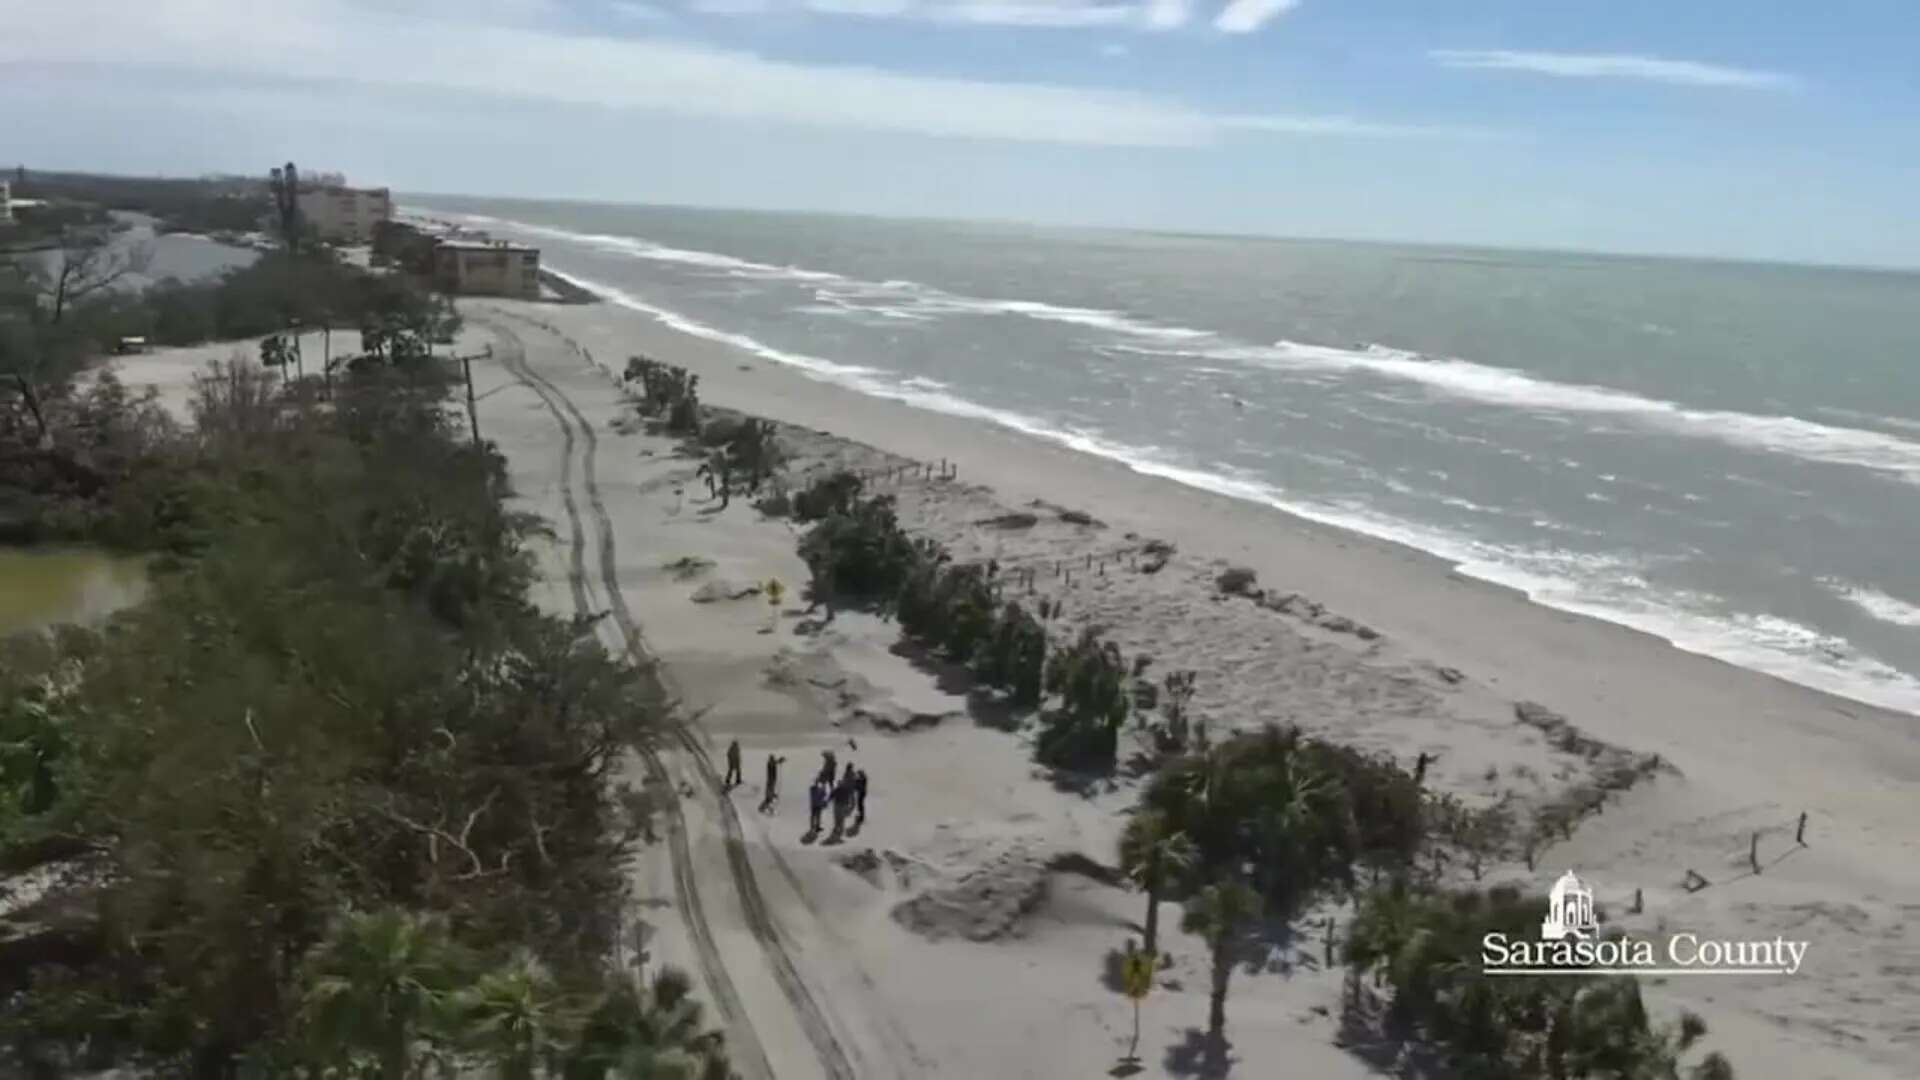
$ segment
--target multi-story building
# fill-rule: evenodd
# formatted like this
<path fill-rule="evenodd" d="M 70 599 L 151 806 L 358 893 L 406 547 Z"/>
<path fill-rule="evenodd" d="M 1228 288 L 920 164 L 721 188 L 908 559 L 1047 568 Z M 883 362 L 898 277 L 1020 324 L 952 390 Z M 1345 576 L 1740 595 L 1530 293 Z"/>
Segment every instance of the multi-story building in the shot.
<path fill-rule="evenodd" d="M 10 181 L 0 180 L 0 224 L 7 224 L 13 221 L 13 212 Z"/>
<path fill-rule="evenodd" d="M 439 287 L 450 293 L 488 295 L 535 299 L 540 295 L 538 249 L 503 241 L 468 239 L 441 239 L 434 248 L 434 279 Z"/>
<path fill-rule="evenodd" d="M 321 241 L 338 244 L 371 244 L 376 223 L 392 219 L 392 201 L 389 189 L 359 189 L 342 186 L 328 185 L 302 188 L 297 197 L 298 210 L 303 222 Z"/>

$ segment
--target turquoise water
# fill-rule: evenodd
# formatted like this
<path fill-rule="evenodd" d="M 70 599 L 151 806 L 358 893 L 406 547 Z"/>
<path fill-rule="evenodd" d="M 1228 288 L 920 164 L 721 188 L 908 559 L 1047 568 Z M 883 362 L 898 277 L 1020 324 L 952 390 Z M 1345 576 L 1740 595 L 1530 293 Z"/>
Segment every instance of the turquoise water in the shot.
<path fill-rule="evenodd" d="M 1419 546 L 1549 603 L 1655 632 L 1687 648 L 1862 699 L 1920 712 L 1920 573 L 1910 558 L 1920 526 L 1920 274 L 1581 255 L 433 197 L 417 203 L 543 247 L 547 264 L 680 329 L 726 339 L 853 389 L 1018 428 L 1164 476 Z"/>

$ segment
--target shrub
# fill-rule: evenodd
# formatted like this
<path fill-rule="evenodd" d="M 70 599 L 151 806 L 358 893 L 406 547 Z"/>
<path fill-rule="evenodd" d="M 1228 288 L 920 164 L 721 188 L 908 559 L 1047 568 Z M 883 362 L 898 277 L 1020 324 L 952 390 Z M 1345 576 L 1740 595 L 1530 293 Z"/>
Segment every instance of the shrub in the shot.
<path fill-rule="evenodd" d="M 1327 887 L 1350 885 L 1355 863 L 1402 867 L 1409 863 L 1422 835 L 1421 792 L 1411 776 L 1385 758 L 1369 756 L 1340 745 L 1304 736 L 1297 728 L 1271 727 L 1235 736 L 1208 750 L 1173 762 L 1156 775 L 1143 794 L 1141 807 L 1161 813 L 1171 826 L 1195 840 L 1206 875 L 1243 871 L 1276 915 L 1289 916 Z"/>
<path fill-rule="evenodd" d="M 1348 935 L 1346 958 L 1356 978 L 1349 985 L 1350 1002 L 1359 995 L 1358 975 L 1369 972 L 1391 992 L 1388 1016 L 1434 1043 L 1454 1072 L 1494 1080 L 1519 1080 L 1544 1076 L 1578 1078 L 1644 1076 L 1728 1079 L 1734 1074 L 1724 1058 L 1713 1053 L 1683 1072 L 1678 1061 L 1706 1031 L 1705 1024 L 1688 1012 L 1668 1026 L 1653 1023 L 1634 976 L 1550 976 L 1522 979 L 1491 978 L 1480 970 L 1481 942 L 1491 932 L 1531 940 L 1545 912 L 1545 903 L 1509 888 L 1459 892 L 1425 891 L 1398 883 L 1369 893 L 1361 902 Z"/>
<path fill-rule="evenodd" d="M 817 521 L 835 513 L 847 512 L 861 496 L 864 489 L 864 481 L 851 470 L 838 470 L 816 479 L 793 497 L 793 512 L 795 519 L 801 522 Z"/>
<path fill-rule="evenodd" d="M 1036 756 L 1044 763 L 1063 768 L 1088 769 L 1111 769 L 1117 755 L 1118 735 L 1128 713 L 1130 702 L 1126 681 L 1128 669 L 1116 644 L 1102 641 L 1088 628 L 1071 648 L 1055 651 L 1046 664 L 1045 689 L 1062 697 L 1060 705 L 1045 717 L 1036 745 Z"/>
<path fill-rule="evenodd" d="M 1256 573 L 1252 569 L 1244 567 L 1232 567 L 1220 573 L 1216 579 L 1216 584 L 1220 592 L 1230 595 L 1250 595 L 1254 592 L 1256 581 Z"/>
<path fill-rule="evenodd" d="M 803 538 L 799 551 L 810 570 L 814 599 L 831 601 L 843 598 L 872 602 L 895 598 L 916 563 L 916 547 L 898 524 L 891 496 L 884 496 L 858 501 L 823 518 Z"/>

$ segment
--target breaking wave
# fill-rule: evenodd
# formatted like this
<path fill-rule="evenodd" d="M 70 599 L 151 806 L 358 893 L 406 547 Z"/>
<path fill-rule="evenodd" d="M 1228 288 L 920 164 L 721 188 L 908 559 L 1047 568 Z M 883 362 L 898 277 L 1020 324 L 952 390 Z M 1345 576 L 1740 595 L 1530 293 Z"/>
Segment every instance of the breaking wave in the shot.
<path fill-rule="evenodd" d="M 1920 605 L 1903 600 L 1878 590 L 1831 579 L 1822 581 L 1851 604 L 1878 620 L 1901 627 L 1920 628 Z"/>
<path fill-rule="evenodd" d="M 919 321 L 954 315 L 1023 318 L 1094 329 L 1142 343 L 1126 351 L 1175 358 L 1235 363 L 1316 375 L 1365 374 L 1419 385 L 1454 398 L 1542 414 L 1576 414 L 1623 418 L 1662 432 L 1796 457 L 1806 461 L 1871 469 L 1920 485 L 1920 443 L 1886 430 L 1827 424 L 1795 417 L 1696 408 L 1619 389 L 1550 380 L 1515 370 L 1373 344 L 1348 348 L 1282 340 L 1269 345 L 1239 344 L 1213 331 L 1166 324 L 1122 312 L 1029 300 L 968 297 L 909 280 L 869 281 L 827 271 L 753 261 L 717 253 L 676 248 L 629 236 L 578 232 L 473 214 L 457 216 L 474 224 L 500 226 L 645 260 L 675 264 L 734 277 L 791 282 L 812 287 L 814 313 Z"/>
<path fill-rule="evenodd" d="M 1357 501 L 1331 502 L 1302 498 L 1248 472 L 1188 462 L 1160 447 L 1125 444 L 1085 429 L 1029 413 L 983 405 L 947 391 L 944 384 L 925 378 L 898 379 L 880 370 L 774 348 L 748 336 L 716 328 L 604 284 L 554 270 L 558 277 L 684 333 L 719 342 L 855 391 L 962 418 L 991 423 L 1122 464 L 1136 472 L 1237 499 L 1264 504 L 1307 519 L 1413 547 L 1445 559 L 1470 576 L 1516 589 L 1543 605 L 1590 616 L 1659 636 L 1678 647 L 1830 692 L 1892 708 L 1920 712 L 1920 681 L 1830 634 L 1769 613 L 1726 611 L 1714 596 L 1650 586 L 1644 564 L 1628 558 L 1559 548 L 1495 543 L 1460 532 L 1393 518 Z M 1920 626 L 1920 609 L 1871 590 L 1854 588 L 1849 598 L 1890 622 L 1911 617 Z"/>

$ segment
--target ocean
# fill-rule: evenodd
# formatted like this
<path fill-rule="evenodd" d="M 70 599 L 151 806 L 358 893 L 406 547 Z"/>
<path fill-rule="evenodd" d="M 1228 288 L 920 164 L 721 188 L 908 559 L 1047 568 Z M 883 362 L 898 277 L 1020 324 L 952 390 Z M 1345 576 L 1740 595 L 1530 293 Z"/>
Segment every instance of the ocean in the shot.
<path fill-rule="evenodd" d="M 1920 273 L 1592 255 L 649 207 L 420 196 L 408 208 L 539 245 L 547 266 L 678 329 L 725 341 L 854 390 L 1018 429 L 1157 475 L 1424 549 L 1546 604 L 1650 631 L 1684 648 L 1861 700 L 1920 713 Z"/>

